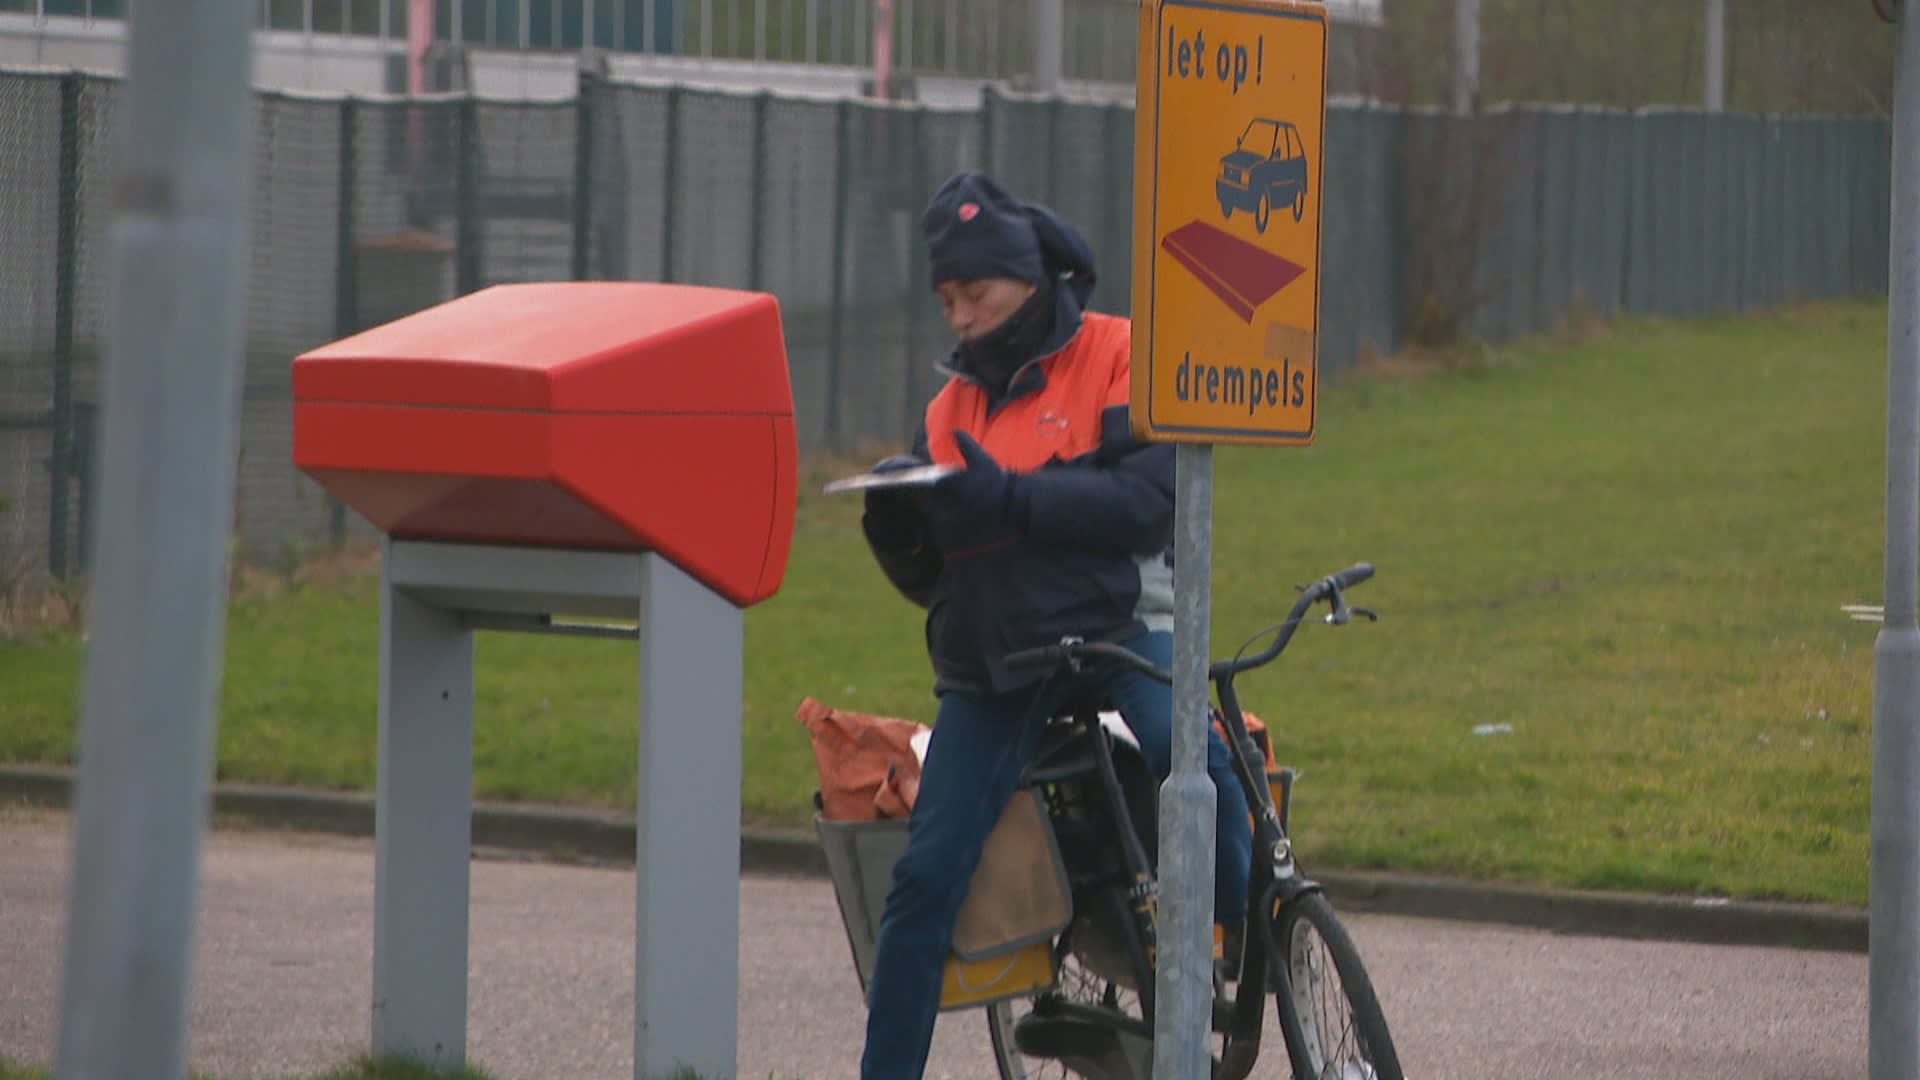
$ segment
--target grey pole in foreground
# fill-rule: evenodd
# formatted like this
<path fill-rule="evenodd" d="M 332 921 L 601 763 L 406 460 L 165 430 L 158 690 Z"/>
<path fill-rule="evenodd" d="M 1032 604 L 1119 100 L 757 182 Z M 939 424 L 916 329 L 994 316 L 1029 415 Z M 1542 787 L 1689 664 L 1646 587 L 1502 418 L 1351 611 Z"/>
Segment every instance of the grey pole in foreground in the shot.
<path fill-rule="evenodd" d="M 112 247 L 113 305 L 105 375 L 105 423 L 89 618 L 90 634 L 57 1070 L 63 1080 L 182 1077 L 201 846 L 207 812 L 215 706 L 222 664 L 226 591 L 226 541 L 232 515 L 245 284 L 246 218 L 250 175 L 250 8 L 221 0 L 135 4 L 131 24 L 128 91 L 121 98 Z"/>
<path fill-rule="evenodd" d="M 1706 0 L 1705 11 L 1704 108 L 1711 111 L 1723 111 L 1725 103 L 1726 76 L 1725 69 L 1725 0 Z"/>
<path fill-rule="evenodd" d="M 1033 61 L 1035 92 L 1044 95 L 1058 95 L 1061 90 L 1063 71 L 1064 31 L 1064 0 L 1035 0 L 1032 7 L 1034 48 Z"/>
<path fill-rule="evenodd" d="M 1208 1075 L 1212 974 L 1211 935 L 1217 793 L 1206 770 L 1209 699 L 1208 681 L 1213 448 L 1209 444 L 1177 444 L 1175 583 L 1174 721 L 1170 775 L 1162 787 L 1159 807 L 1159 874 L 1154 1075 L 1157 1080 L 1200 1080 Z"/>
<path fill-rule="evenodd" d="M 1920 326 L 1920 13 L 1909 3 L 1901 21 L 1894 118 L 1891 190 L 1885 565 L 1885 619 L 1875 647 L 1871 852 L 1869 1006 L 1869 1075 L 1872 1080 L 1909 1080 L 1920 1075 L 1920 794 L 1920 628 L 1916 628 L 1916 549 L 1920 542 Z"/>

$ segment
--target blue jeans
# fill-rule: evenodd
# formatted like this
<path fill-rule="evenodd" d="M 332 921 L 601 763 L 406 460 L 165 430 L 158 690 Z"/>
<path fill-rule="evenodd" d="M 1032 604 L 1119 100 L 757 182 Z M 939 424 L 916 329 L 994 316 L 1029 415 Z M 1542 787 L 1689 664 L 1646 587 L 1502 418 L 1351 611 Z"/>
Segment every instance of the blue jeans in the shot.
<path fill-rule="evenodd" d="M 954 925 L 986 838 L 1005 807 L 1036 748 L 1046 718 L 1064 706 L 1066 698 L 1080 685 L 1099 685 L 1130 724 L 1149 764 L 1162 779 L 1171 771 L 1172 697 L 1167 686 L 1131 669 L 1110 664 L 1090 665 L 1077 684 L 1057 678 L 997 695 L 947 694 L 942 697 L 911 818 L 908 846 L 896 864 L 878 935 L 876 955 L 868 986 L 869 1016 L 861 1074 L 863 1080 L 920 1080 L 937 1015 Z M 1244 916 L 1251 852 L 1249 813 L 1224 741 L 1209 727 L 1208 770 L 1217 790 L 1215 918 L 1225 925 L 1236 925 Z M 1172 664 L 1172 634 L 1157 631 L 1125 643 L 1131 650 L 1165 668 Z"/>

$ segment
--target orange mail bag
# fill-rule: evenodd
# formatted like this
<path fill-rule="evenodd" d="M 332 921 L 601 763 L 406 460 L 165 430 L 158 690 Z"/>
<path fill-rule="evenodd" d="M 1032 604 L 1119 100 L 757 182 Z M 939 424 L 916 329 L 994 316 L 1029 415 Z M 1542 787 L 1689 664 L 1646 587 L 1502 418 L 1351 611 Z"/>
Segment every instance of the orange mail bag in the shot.
<path fill-rule="evenodd" d="M 905 720 L 832 709 L 809 697 L 803 701 L 795 716 L 809 729 L 819 778 L 822 816 L 832 821 L 862 821 L 908 817 L 919 786 L 920 763 L 911 743 L 916 736 L 932 731 L 925 725 Z"/>
<path fill-rule="evenodd" d="M 931 736 L 931 727 L 910 721 L 833 709 L 808 697 L 795 714 L 809 729 L 819 774 L 821 814 L 816 819 L 864 989 L 892 864 L 906 844 L 906 822 L 917 794 L 921 771 L 915 741 Z M 1052 982 L 1052 969 L 1047 942 L 1070 922 L 1072 911 L 1067 879 L 1044 807 L 1034 791 L 1017 790 L 988 838 L 956 922 L 942 1006 L 948 1009 L 1030 992 Z M 1015 954 L 1032 962 L 1012 963 Z"/>

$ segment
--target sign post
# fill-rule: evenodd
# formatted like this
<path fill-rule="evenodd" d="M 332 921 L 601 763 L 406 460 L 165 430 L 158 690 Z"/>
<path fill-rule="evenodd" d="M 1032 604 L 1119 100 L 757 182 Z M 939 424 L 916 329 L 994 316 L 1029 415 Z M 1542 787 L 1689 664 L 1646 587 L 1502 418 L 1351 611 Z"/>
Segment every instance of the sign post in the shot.
<path fill-rule="evenodd" d="M 1893 117 L 1890 227 L 1886 489 L 1884 560 L 1884 621 L 1875 643 L 1871 807 L 1869 1022 L 1868 1076 L 1873 1080 L 1920 1076 L 1920 1020 L 1914 1007 L 1920 988 L 1920 789 L 1920 631 L 1916 552 L 1920 543 L 1920 363 L 1920 219 L 1914 199 L 1920 192 L 1920 11 L 1908 3 L 1899 16 L 1898 59 Z"/>
<path fill-rule="evenodd" d="M 1171 774 L 1162 789 L 1154 1076 L 1168 1080 L 1197 1080 L 1208 1075 L 1211 990 L 1210 934 L 1216 793 L 1206 773 L 1213 444 L 1308 445 L 1316 422 L 1319 267 L 1327 21 L 1324 6 L 1283 0 L 1142 0 L 1136 116 L 1134 331 L 1130 407 L 1134 431 L 1144 439 L 1177 442 L 1175 585 L 1174 733 Z"/>

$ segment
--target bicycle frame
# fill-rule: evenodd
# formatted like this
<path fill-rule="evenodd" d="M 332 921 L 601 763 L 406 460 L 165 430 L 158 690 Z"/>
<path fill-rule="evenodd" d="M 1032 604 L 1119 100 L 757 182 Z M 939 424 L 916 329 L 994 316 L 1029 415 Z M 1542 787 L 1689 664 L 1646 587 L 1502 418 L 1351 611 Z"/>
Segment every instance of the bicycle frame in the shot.
<path fill-rule="evenodd" d="M 1342 590 L 1371 576 L 1373 567 L 1362 563 L 1307 587 L 1277 631 L 1273 643 L 1255 657 L 1213 663 L 1208 672 L 1217 700 L 1217 716 L 1224 729 L 1235 776 L 1243 789 L 1252 818 L 1254 856 L 1248 886 L 1248 927 L 1241 940 L 1240 979 L 1231 1014 L 1221 1029 L 1224 1043 L 1215 1080 L 1243 1080 L 1258 1059 L 1269 980 L 1277 987 L 1286 978 L 1283 965 L 1272 962 L 1276 951 L 1273 927 L 1278 916 L 1301 897 L 1321 890 L 1319 885 L 1299 872 L 1286 831 L 1290 773 L 1281 773 L 1281 798 L 1276 802 L 1265 771 L 1265 758 L 1249 734 L 1234 682 L 1236 675 L 1268 663 L 1284 650 L 1309 609 L 1324 599 L 1332 603 L 1331 624 L 1348 622 L 1354 609 L 1346 607 Z M 1150 1038 L 1153 1015 L 1152 994 L 1156 939 L 1154 914 L 1156 878 L 1138 833 L 1093 704 L 1079 700 L 1070 711 L 1077 729 L 1091 734 L 1096 762 L 1092 774 L 1117 833 L 1123 862 L 1132 879 L 1129 910 L 1141 1010 Z M 1025 662 L 1075 665 L 1082 656 L 1111 652 L 1114 648 L 1069 642 L 1030 651 Z M 1084 764 L 1076 764 L 1067 771 L 1050 771 L 1037 759 L 1026 780 L 1036 786 L 1087 773 Z M 1289 994 L 1277 994 L 1278 1006 L 1284 1012 L 1293 1008 Z M 1166 673 L 1153 668 L 1154 677 L 1167 679 Z M 1135 659 L 1142 671 L 1151 667 Z"/>

